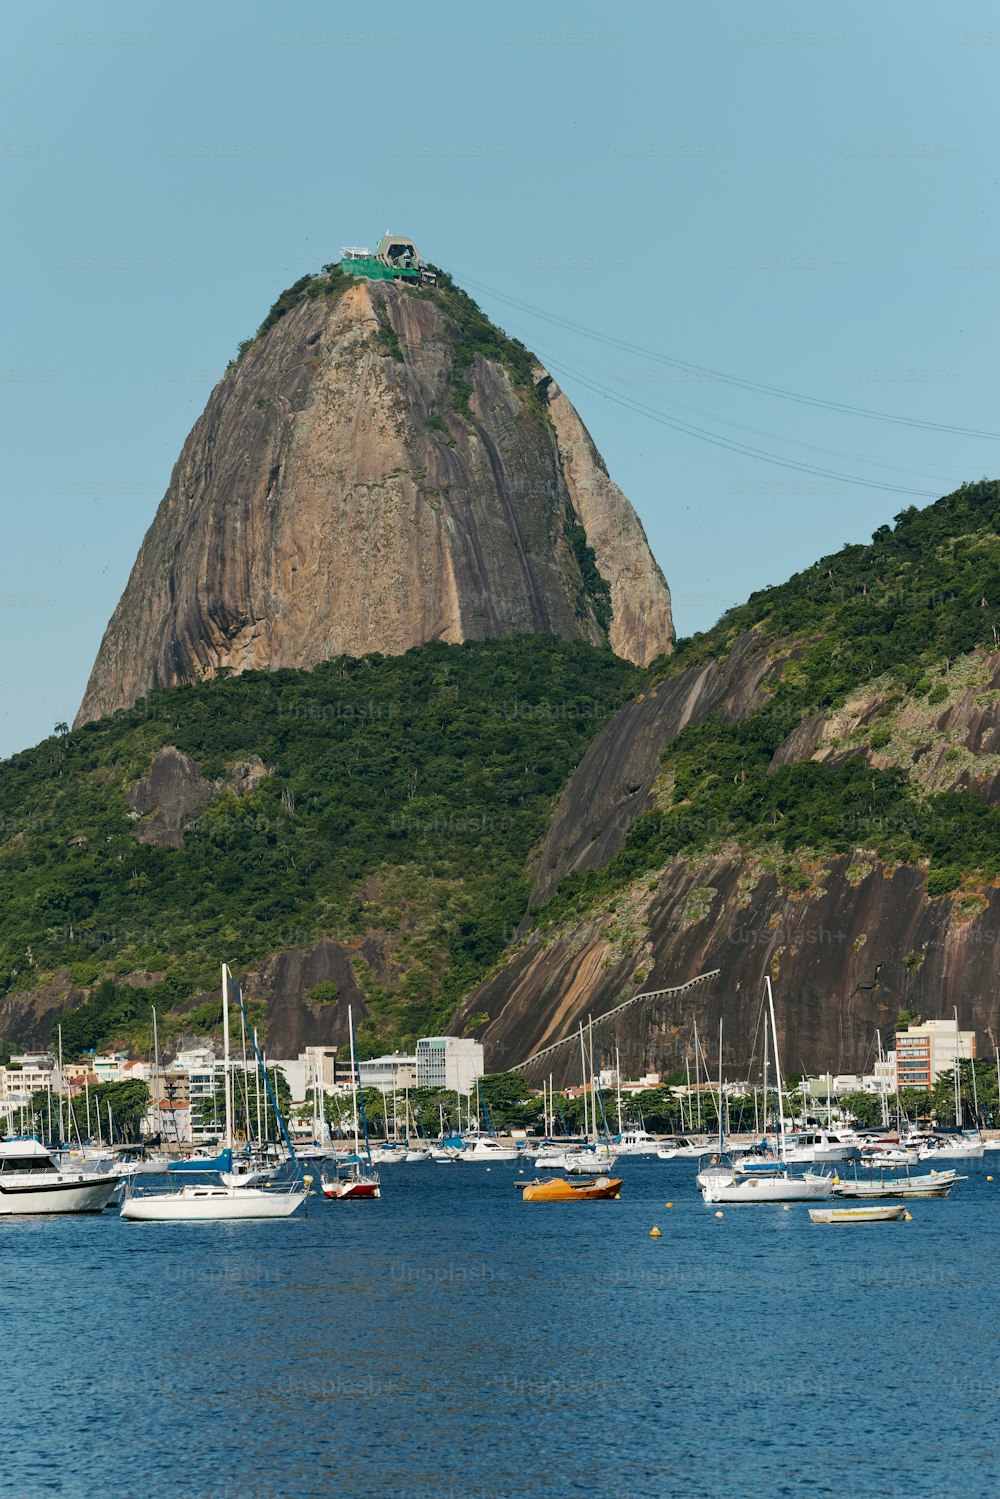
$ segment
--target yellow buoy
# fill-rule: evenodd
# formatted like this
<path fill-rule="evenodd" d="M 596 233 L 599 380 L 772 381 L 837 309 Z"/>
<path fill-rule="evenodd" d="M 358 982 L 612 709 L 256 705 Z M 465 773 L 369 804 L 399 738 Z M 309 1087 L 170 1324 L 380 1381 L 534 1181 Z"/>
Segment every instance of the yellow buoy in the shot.
<path fill-rule="evenodd" d="M 993 1177 L 992 1175 L 988 1175 L 986 1179 L 991 1182 L 993 1181 Z"/>
<path fill-rule="evenodd" d="M 839 1185 L 840 1181 L 839 1174 L 838 1176 L 835 1172 L 832 1178 L 832 1185 Z"/>
<path fill-rule="evenodd" d="M 724 1216 L 723 1212 L 720 1210 L 715 1213 L 716 1219 L 722 1219 Z"/>
<path fill-rule="evenodd" d="M 672 1209 L 673 1205 L 672 1201 L 667 1201 L 664 1205 L 666 1209 Z M 993 1178 L 989 1178 L 990 1180 Z"/>
<path fill-rule="evenodd" d="M 912 1222 L 912 1216 L 908 1210 L 903 1212 L 902 1219 L 905 1222 Z"/>
<path fill-rule="evenodd" d="M 651 1229 L 649 1235 L 651 1237 L 656 1238 L 661 1236 L 661 1232 L 655 1224 Z"/>

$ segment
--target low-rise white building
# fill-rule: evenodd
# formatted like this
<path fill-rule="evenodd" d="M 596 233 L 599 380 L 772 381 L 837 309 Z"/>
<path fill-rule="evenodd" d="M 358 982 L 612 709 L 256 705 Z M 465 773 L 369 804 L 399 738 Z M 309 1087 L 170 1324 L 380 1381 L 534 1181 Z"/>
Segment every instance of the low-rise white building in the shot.
<path fill-rule="evenodd" d="M 366 1060 L 359 1060 L 358 1067 L 362 1087 L 376 1088 L 383 1092 L 403 1091 L 418 1086 L 418 1066 L 417 1057 L 396 1053 Z"/>

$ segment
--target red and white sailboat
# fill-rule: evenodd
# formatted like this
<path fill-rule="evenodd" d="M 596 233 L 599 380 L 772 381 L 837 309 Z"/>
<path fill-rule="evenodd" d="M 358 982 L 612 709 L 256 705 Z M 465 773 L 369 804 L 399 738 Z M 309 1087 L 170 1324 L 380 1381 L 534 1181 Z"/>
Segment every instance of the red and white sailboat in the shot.
<path fill-rule="evenodd" d="M 366 1124 L 364 1131 L 367 1160 L 360 1153 L 359 1124 L 359 1075 L 355 1047 L 352 1009 L 348 1007 L 352 1070 L 352 1094 L 354 1122 L 354 1154 L 335 1162 L 335 1175 L 332 1180 L 324 1178 L 321 1182 L 322 1193 L 330 1200 L 378 1199 L 381 1195 L 379 1175 L 373 1168 Z"/>

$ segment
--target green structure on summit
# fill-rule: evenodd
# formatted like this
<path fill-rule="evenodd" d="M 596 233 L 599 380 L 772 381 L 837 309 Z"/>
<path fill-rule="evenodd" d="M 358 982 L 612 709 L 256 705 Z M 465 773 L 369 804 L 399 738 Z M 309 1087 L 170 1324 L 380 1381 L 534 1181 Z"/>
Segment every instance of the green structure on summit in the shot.
<path fill-rule="evenodd" d="M 437 278 L 423 262 L 413 241 L 407 236 L 393 234 L 387 231 L 380 240 L 374 254 L 368 248 L 343 248 L 339 268 L 346 275 L 370 280 L 402 281 L 420 285 L 434 285 Z"/>

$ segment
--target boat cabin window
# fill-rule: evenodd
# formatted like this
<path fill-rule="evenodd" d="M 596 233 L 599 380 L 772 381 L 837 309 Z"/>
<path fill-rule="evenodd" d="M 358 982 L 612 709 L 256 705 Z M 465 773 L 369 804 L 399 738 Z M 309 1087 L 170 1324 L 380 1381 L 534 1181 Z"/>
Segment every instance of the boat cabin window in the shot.
<path fill-rule="evenodd" d="M 46 1156 L 31 1156 L 21 1158 L 13 1157 L 5 1157 L 0 1160 L 0 1173 L 16 1173 L 52 1171 L 52 1164 Z"/>

